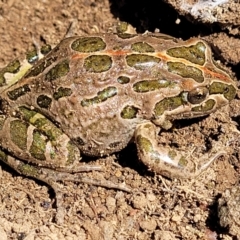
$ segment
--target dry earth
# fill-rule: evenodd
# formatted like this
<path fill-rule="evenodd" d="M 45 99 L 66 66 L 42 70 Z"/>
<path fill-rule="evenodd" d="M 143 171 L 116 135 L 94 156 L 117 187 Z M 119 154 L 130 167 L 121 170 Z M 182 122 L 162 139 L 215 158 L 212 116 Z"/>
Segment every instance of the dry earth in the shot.
<path fill-rule="evenodd" d="M 239 126 L 239 97 L 230 105 L 206 118 L 176 122 L 172 130 L 163 133 L 158 139 L 181 149 L 184 149 L 197 158 L 198 154 L 205 151 L 212 145 L 229 146 L 229 152 L 217 160 L 199 178 L 188 181 L 166 179 L 147 170 L 137 159 L 135 146 L 131 145 L 124 151 L 102 159 L 88 159 L 90 164 L 101 165 L 106 171 L 95 173 L 82 174 L 96 179 L 106 179 L 116 183 L 124 183 L 133 189 L 133 194 L 89 185 L 66 182 L 60 185 L 64 194 L 63 206 L 67 209 L 63 224 L 57 225 L 54 218 L 56 211 L 53 190 L 44 183 L 21 176 L 7 166 L 1 164 L 0 179 L 0 239 L 22 239 L 26 240 L 35 239 L 119 239 L 157 239 L 161 240 L 182 239 L 204 239 L 208 240 L 221 239 L 240 239 L 237 232 L 229 232 L 230 226 L 221 226 L 218 215 L 218 201 L 227 189 L 239 184 L 239 134 L 237 130 Z M 166 34 L 185 39 L 195 36 L 202 37 L 211 43 L 215 52 L 215 58 L 221 60 L 235 76 L 236 80 L 240 77 L 239 65 L 240 51 L 239 26 L 239 1 L 224 3 L 229 5 L 219 5 L 217 9 L 211 8 L 206 17 L 199 17 L 198 7 L 192 12 L 195 2 L 187 2 L 184 9 L 180 2 L 168 0 L 168 4 L 155 0 L 130 0 L 126 1 L 122 0 L 109 1 L 105 0 L 36 1 L 24 0 L 1 0 L 0 5 L 0 62 L 2 66 L 32 47 L 33 42 L 56 44 L 63 38 L 70 24 L 76 22 L 73 35 L 89 34 L 97 32 L 105 32 L 112 28 L 117 19 L 128 22 L 134 26 L 138 32 L 151 31 L 157 29 Z"/>

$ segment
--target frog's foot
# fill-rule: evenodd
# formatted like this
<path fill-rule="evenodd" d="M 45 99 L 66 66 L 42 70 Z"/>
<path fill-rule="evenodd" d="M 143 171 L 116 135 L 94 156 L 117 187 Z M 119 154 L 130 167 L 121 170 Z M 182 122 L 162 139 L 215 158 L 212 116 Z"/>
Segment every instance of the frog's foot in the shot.
<path fill-rule="evenodd" d="M 99 180 L 83 177 L 79 174 L 73 174 L 66 172 L 59 172 L 56 170 L 49 169 L 45 167 L 39 167 L 28 164 L 11 156 L 6 154 L 0 150 L 0 161 L 2 161 L 14 169 L 19 173 L 25 176 L 29 176 L 44 182 L 54 189 L 55 195 L 57 211 L 56 216 L 56 221 L 59 225 L 63 223 L 66 209 L 63 206 L 63 194 L 57 182 L 71 181 L 76 182 L 84 183 L 103 187 L 107 188 L 116 189 L 128 192 L 131 192 L 131 189 L 124 184 L 115 184 L 109 181 L 105 180 Z M 99 170 L 101 167 L 87 165 L 82 167 L 88 171 L 90 170 Z"/>
<path fill-rule="evenodd" d="M 199 158 L 194 161 L 190 155 L 189 157 L 189 153 L 178 151 L 172 149 L 168 146 L 161 146 L 157 141 L 157 127 L 153 123 L 149 122 L 145 122 L 137 127 L 135 134 L 135 141 L 137 146 L 139 158 L 143 161 L 144 164 L 157 173 L 172 178 L 189 178 L 194 177 L 198 175 L 203 171 L 216 159 L 227 152 L 222 149 L 220 151 L 220 147 L 215 146 L 212 150 L 204 154 Z"/>

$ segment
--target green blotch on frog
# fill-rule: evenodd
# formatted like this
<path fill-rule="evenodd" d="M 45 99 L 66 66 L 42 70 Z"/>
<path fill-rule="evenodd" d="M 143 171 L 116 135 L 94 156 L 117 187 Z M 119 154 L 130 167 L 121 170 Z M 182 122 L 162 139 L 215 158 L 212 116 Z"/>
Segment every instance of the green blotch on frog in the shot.
<path fill-rule="evenodd" d="M 41 131 L 35 129 L 33 132 L 33 141 L 32 143 L 29 151 L 32 157 L 37 158 L 35 159 L 43 161 L 46 160 L 45 152 L 46 150 L 47 140 L 46 136 L 44 136 L 41 132 Z M 50 157 L 53 158 L 54 158 L 54 153 L 52 153 L 52 156 L 50 153 Z"/>
<path fill-rule="evenodd" d="M 137 114 L 139 109 L 133 106 L 128 106 L 130 105 L 126 106 L 125 106 L 121 112 L 121 117 L 124 119 L 132 119 L 137 117 Z"/>
<path fill-rule="evenodd" d="M 186 47 L 188 46 L 173 48 L 171 48 L 166 51 L 168 55 L 177 58 L 182 58 L 187 60 L 195 64 L 202 65 L 200 66 L 204 65 L 206 57 L 205 56 L 206 47 L 204 43 L 203 42 L 199 42 L 199 43 Z"/>
<path fill-rule="evenodd" d="M 46 109 L 50 108 L 52 101 L 52 100 L 49 96 L 43 95 L 39 95 L 37 98 L 37 103 L 40 108 L 44 108 Z"/>
<path fill-rule="evenodd" d="M 229 85 L 222 83 L 218 82 L 214 82 L 210 85 L 209 90 L 209 94 L 223 94 L 225 98 L 229 100 L 229 101 L 233 99 L 234 99 L 234 98 L 236 94 L 236 88 L 231 85 Z"/>
<path fill-rule="evenodd" d="M 55 93 L 54 91 L 53 97 L 56 101 L 57 100 L 64 97 L 69 96 L 73 93 L 72 92 L 71 88 L 67 88 L 59 87 Z"/>
<path fill-rule="evenodd" d="M 84 107 L 88 107 L 92 105 L 99 104 L 109 99 L 110 98 L 115 97 L 113 96 L 117 95 L 117 88 L 115 87 L 110 87 L 112 86 L 108 87 L 104 89 L 103 90 L 98 92 L 96 97 L 89 99 L 85 99 L 81 101 L 81 105 Z"/>
<path fill-rule="evenodd" d="M 170 85 L 174 85 L 174 84 L 167 80 L 161 79 L 157 80 L 146 80 L 140 81 L 134 84 L 133 83 L 133 87 L 134 91 L 141 93 L 153 91 L 155 91 L 161 88 L 166 88 L 170 86 Z"/>
<path fill-rule="evenodd" d="M 161 60 L 161 59 L 154 56 L 147 55 L 141 54 L 131 54 L 126 56 L 126 61 L 129 66 L 134 68 L 138 70 L 145 70 L 153 66 L 154 65 L 158 64 Z"/>
<path fill-rule="evenodd" d="M 84 67 L 87 71 L 97 73 L 105 72 L 109 70 L 111 68 L 112 64 L 112 60 L 110 56 L 106 55 L 92 55 L 86 58 L 85 57 L 84 63 Z"/>
<path fill-rule="evenodd" d="M 64 76 L 67 75 L 67 74 L 70 70 L 69 61 L 66 59 L 64 60 L 53 67 L 47 72 L 49 73 L 46 73 L 45 80 L 48 81 L 52 81 Z"/>
<path fill-rule="evenodd" d="M 202 71 L 196 67 L 188 66 L 180 62 L 169 62 L 167 63 L 168 69 L 169 71 L 178 75 L 179 75 L 184 78 L 191 78 L 195 80 L 196 82 L 201 83 L 204 81 L 204 77 Z"/>
<path fill-rule="evenodd" d="M 102 38 L 98 37 L 84 37 L 76 40 L 71 44 L 71 48 L 76 51 L 84 53 L 90 53 L 103 50 L 106 48 L 106 44 L 103 40 Z"/>
<path fill-rule="evenodd" d="M 11 91 L 9 91 L 7 92 L 8 96 L 11 100 L 16 100 L 21 97 L 30 92 L 31 92 L 31 90 L 29 86 L 29 85 L 26 84 L 22 86 Z"/>
<path fill-rule="evenodd" d="M 16 144 L 16 146 L 17 146 L 24 151 L 28 150 L 27 149 L 27 141 L 28 137 L 27 133 L 29 125 L 29 124 L 21 120 L 14 120 L 10 122 L 10 135 L 12 142 Z"/>
<path fill-rule="evenodd" d="M 141 53 L 154 52 L 155 52 L 155 49 L 149 44 L 145 42 L 139 42 L 132 44 L 131 47 L 133 51 Z"/>

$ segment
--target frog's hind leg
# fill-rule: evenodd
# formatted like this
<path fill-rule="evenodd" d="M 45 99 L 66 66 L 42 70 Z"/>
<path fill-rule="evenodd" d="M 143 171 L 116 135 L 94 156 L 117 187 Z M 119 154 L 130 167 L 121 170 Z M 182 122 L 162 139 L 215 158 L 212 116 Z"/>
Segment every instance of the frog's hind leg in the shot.
<path fill-rule="evenodd" d="M 0 115 L 0 144 L 4 151 L 0 150 L 0 160 L 14 169 L 19 173 L 43 181 L 53 188 L 56 195 L 57 213 L 56 219 L 59 224 L 63 221 L 64 211 L 62 204 L 63 195 L 57 182 L 70 181 L 78 182 L 110 188 L 118 189 L 129 192 L 131 190 L 124 185 L 115 184 L 109 181 L 96 180 L 82 177 L 81 171 L 90 171 L 101 170 L 100 166 L 81 165 L 79 161 L 81 159 L 79 150 L 61 130 L 46 117 L 34 111 L 21 106 L 17 114 L 18 118 L 5 115 Z"/>
<path fill-rule="evenodd" d="M 139 125 L 135 132 L 135 140 L 137 147 L 139 157 L 145 165 L 149 167 L 149 169 L 164 176 L 171 178 L 189 178 L 194 177 L 198 175 L 203 171 L 216 159 L 220 156 L 225 154 L 226 152 L 216 146 L 211 150 L 203 155 L 195 161 L 189 152 L 178 151 L 170 148 L 169 146 L 163 146 L 158 143 L 157 138 L 157 127 L 153 123 L 149 121 Z"/>
<path fill-rule="evenodd" d="M 16 116 L 0 115 L 0 142 L 1 148 L 8 152 L 13 156 L 26 162 L 30 162 L 34 165 L 54 169 L 60 171 L 73 173 L 76 172 L 86 171 L 101 170 L 101 167 L 97 166 L 91 166 L 80 164 L 81 156 L 79 149 L 61 129 L 50 120 L 41 114 L 25 107 L 20 107 L 14 111 Z"/>

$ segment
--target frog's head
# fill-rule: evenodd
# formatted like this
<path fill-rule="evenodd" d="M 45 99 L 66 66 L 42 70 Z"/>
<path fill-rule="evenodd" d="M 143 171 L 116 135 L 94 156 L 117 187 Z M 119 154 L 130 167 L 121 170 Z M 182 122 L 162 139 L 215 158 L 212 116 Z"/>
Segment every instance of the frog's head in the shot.
<path fill-rule="evenodd" d="M 173 84 L 173 89 L 175 85 L 180 88 L 177 94 L 166 97 L 156 103 L 154 109 L 154 122 L 159 125 L 164 125 L 165 120 L 191 118 L 207 115 L 227 104 L 233 99 L 234 99 L 237 91 L 236 83 L 224 69 L 219 65 L 218 65 L 213 61 L 210 47 L 202 40 L 192 39 L 191 42 L 191 47 L 188 46 L 188 51 L 186 55 L 186 47 L 172 49 L 166 53 L 172 57 L 167 60 L 168 71 L 179 77 L 178 78 L 177 83 Z M 192 48 L 190 52 L 189 48 Z"/>

